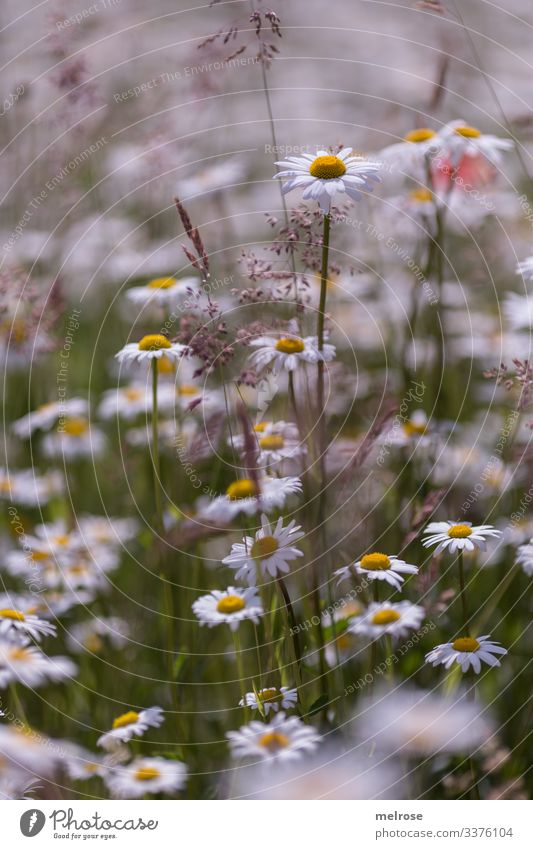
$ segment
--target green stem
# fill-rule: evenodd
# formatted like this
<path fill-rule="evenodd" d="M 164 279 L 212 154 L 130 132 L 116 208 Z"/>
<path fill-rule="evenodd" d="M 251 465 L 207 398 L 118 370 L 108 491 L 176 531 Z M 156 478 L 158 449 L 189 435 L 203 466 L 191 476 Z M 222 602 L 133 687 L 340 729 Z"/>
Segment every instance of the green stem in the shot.
<path fill-rule="evenodd" d="M 470 635 L 469 620 L 466 595 L 465 586 L 464 566 L 463 557 L 463 552 L 459 550 L 458 563 L 459 571 L 460 593 L 461 604 L 464 635 L 468 638 Z"/>
<path fill-rule="evenodd" d="M 247 721 L 247 713 L 245 697 L 246 695 L 246 683 L 240 637 L 237 629 L 233 633 L 235 651 L 239 681 L 242 703 L 243 701 L 243 717 L 245 724 Z"/>
<path fill-rule="evenodd" d="M 159 446 L 158 433 L 158 400 L 157 396 L 158 384 L 158 361 L 155 356 L 152 360 L 152 450 L 153 468 L 154 490 L 158 530 L 163 530 L 163 520 L 161 503 L 160 482 Z"/>
<path fill-rule="evenodd" d="M 301 688 L 302 680 L 301 671 L 302 661 L 302 657 L 298 634 L 298 627 L 288 590 L 282 578 L 280 576 L 277 580 L 284 602 L 286 610 L 289 630 L 291 635 L 294 649 L 295 663 L 295 675 L 297 686 Z"/>

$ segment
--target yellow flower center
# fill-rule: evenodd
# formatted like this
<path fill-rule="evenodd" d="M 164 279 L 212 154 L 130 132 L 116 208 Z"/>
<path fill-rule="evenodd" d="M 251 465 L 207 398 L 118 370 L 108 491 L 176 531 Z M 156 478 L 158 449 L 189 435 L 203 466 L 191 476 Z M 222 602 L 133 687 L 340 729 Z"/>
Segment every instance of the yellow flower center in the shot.
<path fill-rule="evenodd" d="M 139 350 L 146 351 L 156 351 L 171 348 L 171 344 L 167 338 L 161 334 L 150 334 L 143 337 L 138 344 Z"/>
<path fill-rule="evenodd" d="M 283 697 L 282 693 L 275 688 L 269 688 L 258 693 L 258 698 L 260 702 L 265 703 L 278 703 L 282 701 Z"/>
<path fill-rule="evenodd" d="M 175 368 L 172 362 L 169 358 L 163 356 L 157 359 L 157 369 L 158 373 L 163 374 L 174 374 Z"/>
<path fill-rule="evenodd" d="M 0 482 L 0 491 L 7 493 L 10 493 L 12 488 L 10 483 L 8 479 L 5 479 Z"/>
<path fill-rule="evenodd" d="M 280 435 L 271 434 L 261 438 L 259 441 L 259 445 L 262 449 L 269 450 L 275 450 L 280 449 L 284 447 L 284 438 Z"/>
<path fill-rule="evenodd" d="M 165 277 L 163 278 L 157 278 L 150 281 L 147 285 L 148 288 L 155 289 L 167 289 L 171 288 L 176 284 L 176 280 L 171 277 Z"/>
<path fill-rule="evenodd" d="M 346 602 L 341 608 L 340 611 L 342 618 L 347 620 L 359 616 L 363 611 L 363 607 L 359 602 L 355 601 Z"/>
<path fill-rule="evenodd" d="M 372 624 L 380 626 L 385 625 L 391 624 L 397 621 L 401 618 L 399 613 L 397 611 L 390 609 L 386 609 L 376 612 L 371 620 Z"/>
<path fill-rule="evenodd" d="M 96 634 L 90 634 L 85 640 L 83 644 L 86 649 L 91 652 L 96 653 L 102 650 L 104 644 L 101 638 Z"/>
<path fill-rule="evenodd" d="M 199 393 L 199 389 L 197 386 L 190 384 L 183 384 L 178 387 L 178 394 L 181 396 L 194 396 Z"/>
<path fill-rule="evenodd" d="M 16 661 L 24 661 L 31 657 L 31 653 L 28 649 L 21 647 L 16 647 L 10 650 L 9 655 L 10 659 Z"/>
<path fill-rule="evenodd" d="M 268 423 L 266 422 L 261 422 L 256 424 L 255 424 L 253 430 L 257 433 L 262 433 L 264 432 L 266 428 Z"/>
<path fill-rule="evenodd" d="M 38 550 L 33 550 L 31 553 L 31 558 L 36 561 L 40 561 L 45 560 L 49 558 L 49 553 L 44 551 Z"/>
<path fill-rule="evenodd" d="M 461 539 L 469 537 L 473 533 L 472 529 L 469 525 L 461 524 L 451 526 L 448 531 L 448 536 L 451 538 L 456 538 Z"/>
<path fill-rule="evenodd" d="M 139 718 L 139 714 L 134 711 L 129 711 L 122 715 L 121 715 L 114 719 L 112 727 L 115 729 L 124 727 L 133 724 L 137 722 Z"/>
<path fill-rule="evenodd" d="M 293 338 L 283 337 L 277 341 L 275 347 L 277 351 L 287 354 L 295 354 L 303 352 L 305 347 L 303 340 L 299 338 Z"/>
<path fill-rule="evenodd" d="M 436 135 L 434 131 L 428 128 L 418 128 L 407 133 L 404 138 L 405 141 L 415 143 L 420 143 L 428 140 L 432 138 Z"/>
<path fill-rule="evenodd" d="M 53 538 L 55 543 L 59 545 L 64 546 L 68 544 L 69 540 L 69 536 L 65 534 L 61 534 L 57 535 Z"/>
<path fill-rule="evenodd" d="M 361 568 L 367 571 L 383 571 L 391 568 L 391 562 L 388 556 L 382 553 L 375 552 L 363 556 L 361 559 Z"/>
<path fill-rule="evenodd" d="M 280 732 L 273 731 L 265 734 L 259 739 L 259 745 L 265 748 L 271 753 L 275 753 L 288 746 L 290 741 L 288 737 Z"/>
<path fill-rule="evenodd" d="M 126 388 L 124 391 L 125 398 L 129 401 L 137 401 L 143 396 L 143 392 L 139 389 L 135 388 Z"/>
<path fill-rule="evenodd" d="M 409 193 L 409 198 L 413 201 L 417 203 L 423 203 L 430 202 L 434 199 L 431 191 L 427 189 L 423 188 L 418 189 L 414 190 Z"/>
<path fill-rule="evenodd" d="M 217 604 L 217 611 L 224 614 L 230 614 L 235 613 L 245 608 L 246 604 L 245 600 L 241 597 L 236 595 L 229 595 L 220 599 Z"/>
<path fill-rule="evenodd" d="M 13 341 L 17 343 L 21 343 L 25 341 L 28 337 L 28 329 L 25 322 L 21 319 L 16 319 L 11 326 L 11 330 Z"/>
<path fill-rule="evenodd" d="M 340 177 L 346 173 L 346 165 L 339 157 L 332 155 L 318 156 L 310 166 L 310 174 L 315 178 L 328 180 Z"/>
<path fill-rule="evenodd" d="M 264 536 L 255 540 L 252 546 L 251 551 L 252 557 L 256 559 L 262 559 L 270 556 L 279 549 L 279 544 L 276 538 L 272 536 Z"/>
<path fill-rule="evenodd" d="M 459 638 L 452 643 L 452 646 L 455 651 L 464 652 L 474 652 L 478 650 L 481 644 L 474 638 L 466 637 L 462 637 L 464 638 Z"/>
<path fill-rule="evenodd" d="M 141 781 L 150 781 L 160 777 L 161 774 L 159 770 L 153 767 L 141 767 L 136 771 L 134 776 L 136 780 Z"/>
<path fill-rule="evenodd" d="M 68 435 L 74 437 L 80 437 L 87 433 L 89 429 L 87 421 L 82 418 L 72 418 L 65 421 L 62 430 Z"/>
<path fill-rule="evenodd" d="M 338 649 L 341 651 L 350 649 L 354 643 L 354 636 L 350 632 L 346 632 L 338 636 L 336 641 Z"/>
<path fill-rule="evenodd" d="M 465 126 L 456 127 L 454 131 L 456 134 L 466 138 L 478 138 L 481 136 L 481 132 L 476 128 L 469 126 L 465 125 Z"/>
<path fill-rule="evenodd" d="M 229 485 L 226 491 L 227 497 L 232 500 L 239 500 L 257 496 L 257 487 L 254 481 L 250 479 L 242 479 L 235 481 Z"/>
<path fill-rule="evenodd" d="M 411 436 L 416 435 L 420 435 L 424 433 L 426 429 L 426 423 L 413 423 L 412 421 L 408 421 L 403 425 L 403 429 L 407 436 Z"/>
<path fill-rule="evenodd" d="M 16 621 L 25 621 L 25 615 L 21 612 L 11 609 L 2 609 L 0 612 L 0 617 L 10 619 Z"/>

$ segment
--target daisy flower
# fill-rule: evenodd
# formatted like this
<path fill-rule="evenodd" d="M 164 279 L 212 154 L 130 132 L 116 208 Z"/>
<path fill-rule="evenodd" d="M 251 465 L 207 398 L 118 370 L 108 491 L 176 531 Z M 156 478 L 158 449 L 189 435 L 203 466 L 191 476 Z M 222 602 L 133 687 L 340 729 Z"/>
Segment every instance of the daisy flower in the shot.
<path fill-rule="evenodd" d="M 227 487 L 226 494 L 213 499 L 201 512 L 199 518 L 211 521 L 224 523 L 229 522 L 239 514 L 243 512 L 247 515 L 255 515 L 260 509 L 268 511 L 276 509 L 282 509 L 290 495 L 301 492 L 302 486 L 300 478 L 291 476 L 278 478 L 269 476 L 259 478 L 258 485 L 251 479 L 245 478 L 236 480 Z"/>
<path fill-rule="evenodd" d="M 417 574 L 418 568 L 393 555 L 389 556 L 379 552 L 374 552 L 365 555 L 353 564 L 341 568 L 334 573 L 339 579 L 339 583 L 342 579 L 352 577 L 354 572 L 370 581 L 377 580 L 385 581 L 399 591 L 404 579 L 400 573 Z"/>
<path fill-rule="evenodd" d="M 436 152 L 438 148 L 437 132 L 424 126 L 407 132 L 402 141 L 388 146 L 381 150 L 378 158 L 385 163 L 395 166 L 409 176 L 422 177 L 424 173 L 428 156 Z"/>
<path fill-rule="evenodd" d="M 274 716 L 269 724 L 257 721 L 253 721 L 237 730 L 226 734 L 232 754 L 235 758 L 250 757 L 266 761 L 288 761 L 300 758 L 303 753 L 310 752 L 315 750 L 321 738 L 315 729 L 306 724 L 296 717 L 286 718 L 284 713 L 280 712 Z"/>
<path fill-rule="evenodd" d="M 192 608 L 201 625 L 206 625 L 210 627 L 223 623 L 229 625 L 232 631 L 237 630 L 241 622 L 248 619 L 257 625 L 263 613 L 263 609 L 255 587 L 245 588 L 228 587 L 225 591 L 213 590 L 210 594 L 200 597 L 193 603 Z"/>
<path fill-rule="evenodd" d="M 69 658 L 60 656 L 47 657 L 40 649 L 34 646 L 22 646 L 9 643 L 0 643 L 0 688 L 4 688 L 11 682 L 18 682 L 27 687 L 34 688 L 42 685 L 50 681 L 59 681 L 75 675 L 77 671 L 77 667 Z"/>
<path fill-rule="evenodd" d="M 397 756 L 408 755 L 423 757 L 444 753 L 470 753 L 485 742 L 491 734 L 491 725 L 481 714 L 479 705 L 462 694 L 457 697 L 445 696 L 436 693 L 400 686 L 389 692 L 382 692 L 366 701 L 358 712 L 356 729 L 358 734 L 365 743 L 374 742 L 378 748 Z"/>
<path fill-rule="evenodd" d="M 407 601 L 396 603 L 380 603 L 374 602 L 369 605 L 364 614 L 357 618 L 349 624 L 349 631 L 355 634 L 369 637 L 371 640 L 375 640 L 387 634 L 393 637 L 401 637 L 419 628 L 425 614 L 424 609 L 420 606 L 414 605 Z"/>
<path fill-rule="evenodd" d="M 171 343 L 167 337 L 161 334 L 150 334 L 145 336 L 137 343 L 128 343 L 115 355 L 119 362 L 142 362 L 146 360 L 159 359 L 163 357 L 173 360 L 179 360 L 187 350 L 187 346 L 176 343 Z"/>
<path fill-rule="evenodd" d="M 177 279 L 172 277 L 162 277 L 150 280 L 147 284 L 128 289 L 125 293 L 126 298 L 136 304 L 156 303 L 163 306 L 171 304 L 177 305 L 178 301 L 183 297 L 191 297 L 194 290 L 198 288 L 198 279 L 193 277 Z"/>
<path fill-rule="evenodd" d="M 346 662 L 355 657 L 357 653 L 361 651 L 361 643 L 356 634 L 350 629 L 336 634 L 335 638 L 328 639 L 325 649 L 325 658 L 327 663 L 330 668 L 335 668 L 337 665 L 337 656 L 341 662 Z M 310 659 L 311 663 L 315 663 L 319 661 L 318 652 L 310 653 Z"/>
<path fill-rule="evenodd" d="M 468 637 L 461 637 L 449 643 L 439 645 L 426 655 L 425 660 L 435 666 L 442 664 L 447 670 L 456 662 L 461 666 L 462 672 L 467 672 L 471 666 L 477 675 L 481 669 L 481 662 L 485 662 L 490 666 L 501 666 L 496 656 L 507 654 L 507 650 L 500 645 L 490 640 L 490 635 L 485 635 L 478 638 Z"/>
<path fill-rule="evenodd" d="M 152 397 L 151 388 L 147 384 L 133 383 L 129 386 L 108 390 L 104 392 L 98 408 L 98 414 L 101 419 L 110 419 L 118 416 L 128 420 L 135 418 L 140 414 L 148 412 L 151 408 L 152 404 Z"/>
<path fill-rule="evenodd" d="M 288 710 L 292 708 L 296 705 L 298 697 L 296 688 L 291 689 L 283 686 L 279 688 L 275 687 L 265 688 L 258 691 L 245 694 L 244 699 L 240 699 L 239 706 L 246 706 L 257 710 L 261 710 L 267 717 L 270 711 L 277 712 L 280 710 Z"/>
<path fill-rule="evenodd" d="M 371 759 L 363 754 L 359 755 L 350 748 L 348 752 L 335 743 L 328 743 L 302 760 L 286 762 L 269 766 L 266 770 L 262 762 L 239 770 L 232 785 L 232 799 L 295 800 L 328 800 L 399 799 L 406 795 L 406 781 L 393 761 Z"/>
<path fill-rule="evenodd" d="M 352 147 L 342 148 L 336 156 L 325 150 L 318 150 L 315 155 L 305 154 L 298 156 L 289 156 L 286 161 L 280 161 L 275 164 L 282 169 L 275 177 L 286 181 L 281 188 L 284 195 L 297 188 L 304 188 L 303 200 L 317 200 L 323 215 L 329 214 L 332 201 L 336 194 L 343 194 L 356 201 L 360 200 L 363 192 L 372 192 L 374 182 L 379 182 L 378 172 L 380 168 L 379 164 L 366 160 L 363 156 L 352 155 Z"/>
<path fill-rule="evenodd" d="M 522 567 L 527 576 L 533 575 L 533 540 L 530 540 L 530 542 L 519 546 L 517 552 L 517 561 Z"/>
<path fill-rule="evenodd" d="M 60 473 L 52 471 L 48 472 L 43 475 L 38 475 L 34 469 L 11 471 L 8 475 L 7 470 L 0 468 L 0 498 L 5 498 L 16 504 L 28 507 L 36 507 L 44 505 L 54 497 L 64 492 L 64 480 Z"/>
<path fill-rule="evenodd" d="M 500 138 L 496 136 L 482 133 L 479 129 L 468 125 L 464 120 L 454 120 L 443 127 L 438 134 L 439 154 L 447 157 L 453 167 L 457 167 L 464 156 L 471 157 L 476 157 L 480 154 L 486 158 L 492 165 L 497 166 L 502 162 L 502 152 L 513 149 L 514 145 L 513 140 Z"/>
<path fill-rule="evenodd" d="M 512 292 L 508 292 L 505 296 L 503 307 L 504 314 L 512 330 L 531 330 L 533 327 L 533 299 L 528 295 L 522 295 Z"/>
<path fill-rule="evenodd" d="M 429 523 L 423 533 L 428 537 L 422 541 L 423 546 L 427 548 L 436 545 L 435 555 L 447 549 L 453 554 L 457 551 L 473 551 L 476 547 L 485 551 L 487 538 L 501 536 L 501 532 L 490 525 L 473 526 L 470 522 L 456 523 L 449 521 Z"/>
<path fill-rule="evenodd" d="M 290 372 L 296 370 L 301 363 L 316 363 L 320 361 L 329 362 L 335 358 L 335 346 L 328 344 L 324 345 L 321 352 L 318 347 L 318 340 L 316 336 L 301 337 L 291 334 L 280 338 L 263 336 L 253 340 L 249 343 L 258 349 L 249 356 L 251 364 L 259 370 L 271 365 L 275 374 L 283 370 Z"/>
<path fill-rule="evenodd" d="M 517 264 L 516 273 L 523 276 L 524 278 L 529 280 L 533 279 L 533 254 Z"/>
<path fill-rule="evenodd" d="M 77 417 L 64 419 L 56 431 L 45 436 L 42 443 L 43 452 L 47 457 L 73 459 L 80 457 L 95 457 L 103 453 L 107 444 L 106 435 L 97 427 L 91 426 L 87 418 Z"/>
<path fill-rule="evenodd" d="M 78 518 L 77 522 L 80 534 L 83 539 L 88 541 L 89 546 L 96 544 L 111 544 L 120 545 L 134 538 L 139 530 L 139 522 L 134 518 L 124 518 L 101 516 L 83 515 Z"/>
<path fill-rule="evenodd" d="M 56 636 L 56 628 L 53 624 L 34 615 L 28 614 L 15 609 L 3 608 L 0 611 L 0 638 L 7 637 L 23 644 L 32 640 L 39 642 L 43 636 Z"/>
<path fill-rule="evenodd" d="M 85 417 L 88 412 L 88 404 L 87 400 L 80 398 L 73 398 L 43 404 L 34 411 L 29 413 L 12 423 L 12 431 L 19 437 L 25 439 L 29 438 L 35 430 L 49 430 L 59 418 L 68 418 Z"/>
<path fill-rule="evenodd" d="M 151 727 L 159 727 L 163 721 L 163 710 L 159 707 L 153 707 L 137 712 L 132 710 L 115 718 L 112 725 L 112 730 L 103 734 L 98 740 L 96 744 L 106 749 L 112 749 L 131 740 L 133 736 L 141 737 Z"/>
<path fill-rule="evenodd" d="M 115 798 L 140 798 L 148 794 L 172 794 L 182 789 L 186 782 L 187 770 L 184 764 L 175 760 L 168 760 L 161 758 L 135 758 L 128 766 L 115 767 L 103 776 L 106 784 Z"/>
<path fill-rule="evenodd" d="M 233 544 L 231 553 L 221 561 L 230 567 L 237 570 L 235 577 L 240 580 L 245 579 L 251 585 L 255 583 L 258 567 L 264 577 L 275 577 L 280 573 L 289 573 L 289 562 L 303 555 L 303 552 L 292 545 L 303 537 L 304 533 L 300 530 L 301 526 L 297 526 L 293 519 L 285 528 L 281 516 L 273 529 L 266 515 L 262 513 L 261 520 L 261 527 L 254 537 L 245 536 L 242 543 Z"/>

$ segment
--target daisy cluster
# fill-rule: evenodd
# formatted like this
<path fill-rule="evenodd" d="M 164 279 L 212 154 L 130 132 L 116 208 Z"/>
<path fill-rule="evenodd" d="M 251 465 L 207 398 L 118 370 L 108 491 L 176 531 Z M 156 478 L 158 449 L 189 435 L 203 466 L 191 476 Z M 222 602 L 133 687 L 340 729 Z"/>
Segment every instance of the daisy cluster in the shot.
<path fill-rule="evenodd" d="M 131 178 L 159 184 L 159 165 L 179 180 L 179 199 L 166 183 L 129 258 L 121 252 L 126 235 L 115 220 L 99 238 L 106 244 L 106 295 L 98 299 L 82 333 L 74 312 L 68 316 L 68 398 L 47 375 L 30 379 L 27 405 L 17 381 L 50 353 L 51 324 L 35 329 L 34 340 L 18 322 L 7 279 L 0 278 L 1 312 L 12 323 L 0 350 L 5 366 L 8 458 L 0 471 L 0 499 L 7 512 L 0 565 L 0 796 L 24 799 L 36 780 L 80 794 L 130 799 L 158 796 L 202 798 L 386 799 L 419 794 L 424 781 L 450 797 L 503 793 L 494 775 L 519 743 L 503 693 L 514 697 L 524 682 L 515 643 L 522 641 L 527 579 L 533 574 L 533 521 L 525 498 L 533 461 L 523 415 L 533 403 L 533 378 L 526 349 L 533 313 L 527 288 L 533 277 L 533 257 L 523 259 L 516 270 L 525 290 L 506 293 L 503 309 L 506 336 L 478 290 L 472 323 L 450 255 L 466 279 L 473 261 L 464 241 L 469 230 L 493 232 L 501 172 L 515 143 L 453 116 L 412 127 L 403 126 L 372 154 L 341 143 L 283 155 L 257 191 L 272 191 L 278 212 L 267 216 L 267 233 L 241 208 L 257 179 L 235 155 L 231 161 L 190 165 L 195 146 L 149 158 L 143 150 L 126 151 L 108 162 L 129 199 Z M 264 39 L 264 28 L 279 36 L 277 13 L 260 10 L 251 17 L 265 67 L 276 53 Z M 177 210 L 185 265 L 175 269 L 175 234 L 158 242 L 168 202 Z M 511 342 L 521 354 L 512 373 L 492 361 Z M 197 228 L 191 220 L 188 201 L 206 207 L 209 225 Z M 212 51 L 242 35 L 233 28 L 207 39 Z M 81 279 L 95 272 L 97 245 L 88 243 Z M 495 366 L 496 387 L 482 381 L 482 360 Z M 460 378 L 475 371 L 477 376 L 465 402 Z M 518 787 L 518 759 L 504 776 Z M 509 422 L 504 390 L 512 394 L 515 414 Z M 486 407 L 498 392 L 498 416 Z M 239 266 L 230 246 L 243 244 Z M 480 334 L 472 351 L 471 323 Z M 84 375 L 73 351 L 89 364 Z M 508 601 L 517 619 L 506 623 Z"/>

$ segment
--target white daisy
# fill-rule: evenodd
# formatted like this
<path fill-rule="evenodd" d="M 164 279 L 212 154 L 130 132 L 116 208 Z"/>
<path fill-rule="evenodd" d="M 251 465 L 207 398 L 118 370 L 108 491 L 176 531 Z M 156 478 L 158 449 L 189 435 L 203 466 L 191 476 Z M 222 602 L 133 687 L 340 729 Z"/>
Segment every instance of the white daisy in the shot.
<path fill-rule="evenodd" d="M 421 127 L 408 132 L 402 141 L 388 146 L 381 150 L 378 155 L 379 159 L 385 163 L 395 167 L 406 175 L 422 179 L 426 170 L 426 165 L 428 157 L 437 151 L 438 147 L 437 133 L 432 129 L 425 127 Z"/>
<path fill-rule="evenodd" d="M 82 652 L 86 651 L 96 654 L 103 652 L 109 645 L 115 648 L 121 648 L 128 644 L 129 625 L 126 621 L 115 617 L 95 618 L 72 625 L 67 636 L 67 643 L 70 650 L 74 652 Z"/>
<path fill-rule="evenodd" d="M 88 546 L 96 544 L 111 544 L 120 545 L 130 540 L 135 537 L 139 529 L 139 524 L 137 520 L 133 518 L 123 518 L 102 516 L 82 515 L 77 520 L 80 534 L 83 539 L 88 541 Z"/>
<path fill-rule="evenodd" d="M 377 580 L 385 581 L 399 590 L 404 579 L 400 573 L 417 574 L 419 568 L 409 564 L 395 556 L 391 556 L 378 552 L 373 552 L 363 556 L 359 561 L 341 568 L 334 573 L 340 580 L 352 577 L 354 572 L 370 581 Z"/>
<path fill-rule="evenodd" d="M 303 537 L 303 533 L 293 520 L 284 528 L 283 523 L 283 518 L 279 517 L 273 529 L 266 515 L 262 513 L 261 520 L 261 527 L 254 537 L 245 536 L 242 543 L 233 544 L 231 553 L 221 561 L 230 567 L 237 570 L 235 577 L 239 580 L 247 580 L 250 585 L 255 584 L 257 577 L 257 567 L 264 576 L 276 577 L 279 573 L 289 573 L 289 563 L 298 557 L 303 556 L 303 552 L 292 545 Z"/>
<path fill-rule="evenodd" d="M 283 369 L 289 372 L 294 371 L 302 363 L 316 363 L 320 361 L 329 362 L 335 358 L 335 346 L 325 343 L 321 352 L 318 347 L 318 340 L 316 336 L 301 337 L 293 335 L 289 335 L 278 338 L 265 336 L 252 340 L 250 344 L 258 349 L 249 356 L 251 364 L 259 370 L 271 365 L 274 373 L 278 373 Z"/>
<path fill-rule="evenodd" d="M 97 741 L 97 745 L 109 750 L 115 748 L 121 744 L 130 741 L 134 736 L 141 737 L 151 727 L 159 727 L 163 721 L 163 710 L 159 707 L 152 707 L 138 712 L 132 710 L 115 718 L 112 726 L 112 730 L 102 735 Z"/>
<path fill-rule="evenodd" d="M 70 778 L 74 780 L 87 780 L 96 776 L 102 777 L 106 771 L 106 766 L 103 758 L 90 752 L 75 744 L 70 743 L 63 747 L 63 763 L 66 771 Z"/>
<path fill-rule="evenodd" d="M 480 714 L 482 710 L 478 704 L 463 694 L 452 697 L 410 688 L 402 685 L 391 691 L 380 692 L 363 703 L 358 711 L 355 727 L 360 738 L 367 743 L 373 743 L 381 750 L 397 756 L 409 755 L 420 757 L 442 753 L 466 753 L 474 751 L 488 739 L 491 733 L 490 723 Z"/>
<path fill-rule="evenodd" d="M 0 498 L 5 498 L 16 504 L 28 507 L 36 507 L 47 504 L 52 498 L 63 493 L 65 486 L 63 477 L 59 472 L 51 471 L 39 476 L 34 469 L 11 471 L 8 475 L 7 470 L 0 468 Z"/>
<path fill-rule="evenodd" d="M 302 486 L 300 478 L 291 476 L 278 478 L 269 476 L 259 478 L 258 485 L 251 479 L 238 479 L 228 486 L 226 493 L 213 499 L 199 514 L 200 519 L 222 523 L 231 522 L 240 512 L 249 515 L 254 515 L 260 510 L 270 511 L 283 508 L 289 496 L 301 492 Z"/>
<path fill-rule="evenodd" d="M 516 270 L 517 274 L 522 275 L 526 279 L 530 280 L 533 279 L 533 255 L 526 257 L 526 259 L 518 263 Z"/>
<path fill-rule="evenodd" d="M 238 730 L 226 733 L 232 754 L 235 758 L 252 757 L 260 760 L 277 761 L 283 762 L 300 758 L 302 754 L 315 750 L 321 738 L 314 728 L 306 724 L 297 717 L 286 718 L 282 712 L 275 715 L 269 724 L 257 721 L 253 721 Z"/>
<path fill-rule="evenodd" d="M 56 626 L 34 615 L 23 613 L 22 611 L 10 608 L 2 608 L 0 611 L 0 638 L 5 637 L 13 639 L 17 642 L 25 644 L 33 640 L 40 642 L 43 636 L 56 636 Z"/>
<path fill-rule="evenodd" d="M 487 538 L 501 536 L 501 532 L 490 525 L 472 526 L 471 522 L 460 522 L 456 523 L 449 521 L 429 523 L 423 533 L 428 537 L 421 542 L 425 548 L 437 545 L 435 555 L 447 549 L 452 553 L 459 551 L 473 551 L 476 547 L 485 551 Z"/>
<path fill-rule="evenodd" d="M 128 343 L 115 355 L 119 362 L 141 362 L 146 360 L 159 359 L 163 357 L 172 360 L 179 360 L 185 353 L 188 347 L 177 343 L 171 343 L 167 337 L 161 334 L 151 334 L 145 336 L 137 343 Z"/>
<path fill-rule="evenodd" d="M 349 624 L 348 629 L 353 634 L 366 636 L 373 640 L 377 639 L 387 634 L 393 637 L 401 637 L 414 630 L 418 629 L 425 615 L 424 609 L 420 606 L 414 605 L 407 601 L 396 603 L 380 603 L 374 602 L 370 604 L 364 613 Z"/>
<path fill-rule="evenodd" d="M 255 692 L 246 693 L 244 699 L 240 699 L 239 706 L 245 706 L 262 711 L 267 717 L 270 711 L 275 713 L 281 710 L 289 710 L 295 706 L 298 698 L 296 688 L 290 689 L 287 687 L 283 686 L 281 687 L 268 687 Z"/>
<path fill-rule="evenodd" d="M 126 766 L 117 766 L 103 775 L 106 784 L 115 798 L 140 798 L 148 794 L 152 795 L 162 793 L 167 795 L 175 793 L 183 788 L 186 782 L 187 772 L 186 766 L 178 761 L 159 758 L 136 758 Z"/>
<path fill-rule="evenodd" d="M 87 400 L 80 398 L 74 398 L 61 401 L 56 401 L 47 403 L 40 406 L 34 411 L 29 413 L 12 423 L 12 430 L 18 437 L 28 439 L 35 430 L 49 430 L 59 418 L 68 418 L 85 417 L 88 412 L 88 404 Z"/>
<path fill-rule="evenodd" d="M 64 419 L 60 424 L 55 432 L 47 434 L 43 439 L 42 446 L 43 452 L 47 457 L 71 459 L 82 457 L 96 457 L 103 453 L 107 445 L 107 441 L 103 432 L 98 427 L 92 426 L 86 418 L 77 417 Z"/>
<path fill-rule="evenodd" d="M 194 291 L 198 289 L 199 282 L 197 278 L 191 277 L 177 279 L 172 277 L 163 277 L 150 280 L 147 284 L 128 289 L 125 293 L 126 298 L 136 304 L 156 304 L 165 306 L 171 304 L 177 305 L 178 301 L 184 298 L 193 296 Z"/>
<path fill-rule="evenodd" d="M 505 296 L 503 307 L 504 314 L 510 326 L 514 330 L 531 330 L 533 327 L 533 299 L 528 295 L 522 295 L 512 292 L 508 292 Z"/>
<path fill-rule="evenodd" d="M 533 540 L 530 540 L 530 542 L 519 546 L 517 552 L 517 561 L 522 567 L 526 575 L 531 576 L 533 575 Z"/>
<path fill-rule="evenodd" d="M 337 743 L 329 742 L 301 760 L 268 765 L 266 769 L 263 762 L 244 768 L 240 765 L 232 785 L 232 799 L 293 800 L 328 800 L 399 799 L 406 795 L 407 782 L 391 759 L 373 759 L 363 753 L 357 754 L 350 745 L 346 751 Z"/>
<path fill-rule="evenodd" d="M 480 672 L 482 660 L 490 666 L 500 667 L 500 663 L 495 655 L 504 655 L 508 653 L 506 649 L 490 640 L 490 635 L 485 635 L 478 638 L 468 637 L 461 637 L 450 643 L 438 645 L 426 655 L 425 660 L 435 666 L 443 664 L 448 670 L 455 661 L 461 666 L 462 672 L 467 672 L 471 666 L 476 674 Z"/>
<path fill-rule="evenodd" d="M 60 681 L 66 678 L 73 677 L 77 671 L 76 665 L 67 657 L 56 656 L 48 657 L 37 646 L 21 646 L 6 642 L 0 644 L 0 688 L 6 687 L 10 682 L 18 682 L 27 687 L 34 688 L 42 685 L 49 681 Z"/>
<path fill-rule="evenodd" d="M 248 619 L 257 625 L 263 613 L 263 609 L 255 587 L 245 588 L 228 587 L 225 591 L 213 590 L 210 594 L 200 597 L 193 603 L 192 608 L 201 625 L 206 625 L 210 627 L 221 624 L 228 624 L 233 632 L 237 630 L 241 622 Z"/>
<path fill-rule="evenodd" d="M 110 419 L 118 416 L 128 420 L 135 418 L 140 414 L 148 412 L 152 407 L 152 388 L 147 384 L 137 383 L 133 383 L 128 386 L 108 390 L 104 392 L 98 408 L 98 414 L 101 419 Z M 158 397 L 158 407 L 159 405 L 159 395 Z"/>
<path fill-rule="evenodd" d="M 352 154 L 352 148 L 341 149 L 337 155 L 333 155 L 324 150 L 318 150 L 315 155 L 305 154 L 298 156 L 289 156 L 286 161 L 275 162 L 277 166 L 283 169 L 274 178 L 288 179 L 282 186 L 283 195 L 297 188 L 304 188 L 303 199 L 317 200 L 324 215 L 329 214 L 332 201 L 336 194 L 345 194 L 354 201 L 361 200 L 362 194 L 373 190 L 373 183 L 380 180 L 377 174 L 381 166 L 377 163 L 368 161 L 364 157 Z"/>
<path fill-rule="evenodd" d="M 464 156 L 475 157 L 480 154 L 486 158 L 492 165 L 497 166 L 502 162 L 502 152 L 513 149 L 514 141 L 488 134 L 484 134 L 476 128 L 468 125 L 462 120 L 454 120 L 443 127 L 438 134 L 439 155 L 444 156 L 449 159 L 453 167 L 457 167 Z"/>
<path fill-rule="evenodd" d="M 280 421 L 276 422 L 260 422 L 253 427 L 257 445 L 257 462 L 259 467 L 279 465 L 285 460 L 295 459 L 304 455 L 307 451 L 306 445 L 301 442 L 296 425 L 289 422 Z M 232 436 L 227 443 L 236 450 L 241 451 L 245 448 L 245 437 L 240 434 Z"/>

